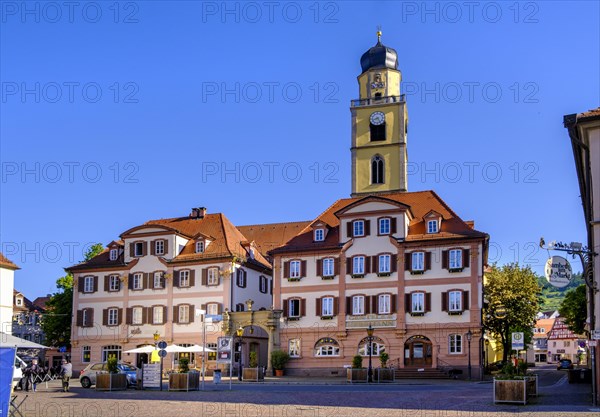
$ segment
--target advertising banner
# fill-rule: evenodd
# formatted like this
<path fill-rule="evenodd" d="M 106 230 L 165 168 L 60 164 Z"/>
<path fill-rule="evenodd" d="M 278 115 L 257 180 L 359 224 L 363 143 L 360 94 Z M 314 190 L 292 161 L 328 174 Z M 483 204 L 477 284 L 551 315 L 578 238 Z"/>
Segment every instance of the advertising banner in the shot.
<path fill-rule="evenodd" d="M 2 347 L 0 350 L 0 417 L 8 417 L 8 411 L 11 398 L 12 388 L 12 381 L 15 362 L 16 348 Z"/>

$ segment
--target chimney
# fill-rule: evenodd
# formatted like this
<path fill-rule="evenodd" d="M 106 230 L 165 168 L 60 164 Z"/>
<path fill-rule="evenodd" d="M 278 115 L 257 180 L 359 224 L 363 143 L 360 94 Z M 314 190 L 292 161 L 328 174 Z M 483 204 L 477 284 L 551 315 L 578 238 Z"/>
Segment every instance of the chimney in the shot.
<path fill-rule="evenodd" d="M 191 218 L 197 218 L 198 216 L 198 210 L 197 208 L 193 208 L 192 207 L 191 212 L 189 216 Z"/>
<path fill-rule="evenodd" d="M 192 208 L 191 213 L 189 216 L 191 218 L 198 219 L 202 219 L 205 217 L 206 213 L 206 208 L 204 207 L 200 207 L 198 208 Z"/>

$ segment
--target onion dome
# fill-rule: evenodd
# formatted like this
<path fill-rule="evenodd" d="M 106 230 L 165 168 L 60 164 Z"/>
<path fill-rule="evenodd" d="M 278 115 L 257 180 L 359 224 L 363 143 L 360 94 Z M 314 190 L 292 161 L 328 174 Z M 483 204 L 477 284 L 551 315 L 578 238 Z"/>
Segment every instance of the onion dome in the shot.
<path fill-rule="evenodd" d="M 387 68 L 397 70 L 398 65 L 397 52 L 392 48 L 387 47 L 381 43 L 381 32 L 377 33 L 378 37 L 378 41 L 376 45 L 372 47 L 366 52 L 362 56 L 360 61 L 363 73 L 372 68 Z"/>

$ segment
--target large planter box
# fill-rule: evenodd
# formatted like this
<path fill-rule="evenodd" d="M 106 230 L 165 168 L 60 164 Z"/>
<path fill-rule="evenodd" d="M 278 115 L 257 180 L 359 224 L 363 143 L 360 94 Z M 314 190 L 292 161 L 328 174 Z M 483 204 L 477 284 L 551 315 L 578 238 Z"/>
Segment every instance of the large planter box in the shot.
<path fill-rule="evenodd" d="M 128 386 L 127 375 L 123 373 L 112 374 L 108 373 L 100 373 L 96 375 L 96 390 L 101 391 L 109 391 L 126 390 Z"/>
<path fill-rule="evenodd" d="M 568 381 L 571 385 L 571 383 L 591 383 L 592 381 L 591 375 L 592 375 L 591 369 L 581 368 L 583 369 L 574 369 L 568 370 Z"/>
<path fill-rule="evenodd" d="M 187 373 L 173 373 L 169 374 L 169 383 L 168 387 L 169 391 L 188 391 L 199 390 L 199 385 L 200 373 L 196 372 L 189 372 Z"/>
<path fill-rule="evenodd" d="M 360 368 L 356 369 L 349 368 L 348 370 L 347 368 L 347 382 L 354 383 L 358 382 L 363 383 L 369 382 L 368 381 L 368 369 L 364 368 Z"/>
<path fill-rule="evenodd" d="M 243 381 L 252 381 L 256 382 L 264 380 L 264 375 L 262 369 L 263 368 L 243 368 L 243 372 L 242 377 Z"/>
<path fill-rule="evenodd" d="M 374 380 L 381 383 L 384 382 L 393 382 L 395 379 L 395 372 L 393 369 L 387 368 L 376 368 L 375 371 Z"/>
<path fill-rule="evenodd" d="M 528 376 L 518 380 L 507 380 L 494 378 L 493 385 L 493 394 L 495 403 L 517 403 L 526 404 L 529 397 L 533 396 L 537 396 L 537 376 Z"/>

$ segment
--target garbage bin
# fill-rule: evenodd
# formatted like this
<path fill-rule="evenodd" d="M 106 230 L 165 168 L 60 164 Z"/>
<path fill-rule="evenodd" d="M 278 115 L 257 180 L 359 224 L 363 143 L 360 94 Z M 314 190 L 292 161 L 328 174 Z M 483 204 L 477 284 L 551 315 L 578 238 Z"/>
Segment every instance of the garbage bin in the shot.
<path fill-rule="evenodd" d="M 221 381 L 221 370 L 215 369 L 213 372 L 213 383 L 215 384 L 219 384 Z"/>

